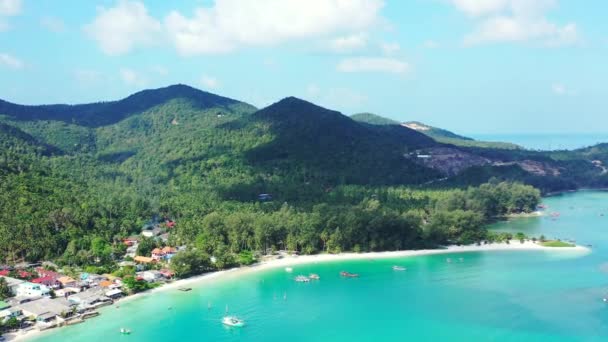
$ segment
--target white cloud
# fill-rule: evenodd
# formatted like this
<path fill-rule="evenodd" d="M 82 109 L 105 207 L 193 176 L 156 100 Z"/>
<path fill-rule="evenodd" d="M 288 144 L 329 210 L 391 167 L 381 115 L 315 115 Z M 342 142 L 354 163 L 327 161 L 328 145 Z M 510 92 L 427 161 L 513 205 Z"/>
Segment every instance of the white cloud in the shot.
<path fill-rule="evenodd" d="M 18 15 L 21 11 L 22 7 L 22 3 L 21 0 L 0 0 L 0 16 L 13 16 Z"/>
<path fill-rule="evenodd" d="M 333 39 L 329 42 L 329 46 L 332 51 L 340 53 L 346 52 L 350 52 L 364 48 L 367 44 L 367 34 L 363 33 L 359 33 L 350 35 Z"/>
<path fill-rule="evenodd" d="M 46 16 L 46 17 L 41 18 L 40 23 L 41 26 L 52 32 L 59 33 L 64 32 L 66 29 L 65 23 L 60 19 L 58 18 Z"/>
<path fill-rule="evenodd" d="M 116 6 L 111 8 L 98 7 L 98 14 L 92 23 L 86 25 L 84 29 L 87 34 L 100 45 L 100 47 L 106 54 L 113 55 L 120 55 L 128 52 L 133 48 L 139 46 L 148 46 L 157 43 L 161 32 L 161 26 L 160 22 L 149 15 L 147 10 L 143 3 L 138 1 L 120 0 Z"/>
<path fill-rule="evenodd" d="M 201 75 L 200 83 L 204 88 L 209 89 L 215 89 L 219 87 L 219 83 L 217 79 L 213 77 L 207 75 L 203 75 L 202 77 Z"/>
<path fill-rule="evenodd" d="M 197 8 L 192 17 L 187 17 L 177 11 L 171 12 L 164 21 L 169 35 L 179 52 L 186 55 L 226 53 L 247 46 L 273 45 L 292 40 L 359 32 L 370 27 L 378 22 L 380 9 L 384 6 L 384 0 L 294 0 L 290 1 L 280 0 L 216 0 L 212 7 Z"/>
<path fill-rule="evenodd" d="M 454 5 L 461 11 L 473 17 L 477 25 L 476 29 L 464 38 L 465 45 L 473 45 L 496 42 L 524 42 L 531 41 L 546 46 L 555 46 L 570 45 L 578 42 L 579 36 L 576 24 L 570 23 L 563 25 L 559 25 L 549 20 L 546 16 L 546 12 L 557 6 L 557 0 L 487 0 L 483 1 L 473 0 L 450 0 Z"/>
<path fill-rule="evenodd" d="M 342 60 L 337 66 L 337 70 L 341 72 L 381 72 L 401 74 L 407 73 L 410 69 L 410 65 L 406 62 L 394 58 L 376 57 L 359 57 L 355 58 L 350 58 Z"/>
<path fill-rule="evenodd" d="M 6 31 L 10 29 L 10 26 L 8 22 L 4 17 L 16 16 L 21 13 L 22 8 L 22 4 L 21 0 L 0 0 L 0 32 Z"/>
<path fill-rule="evenodd" d="M 9 54 L 5 53 L 0 53 L 0 66 L 3 66 L 12 69 L 20 69 L 24 67 L 24 65 L 23 61 Z"/>
<path fill-rule="evenodd" d="M 385 55 L 392 55 L 399 51 L 400 50 L 400 46 L 398 43 L 392 42 L 394 43 L 381 43 L 380 46 L 382 50 Z"/>
<path fill-rule="evenodd" d="M 120 71 L 120 76 L 124 83 L 130 86 L 135 86 L 140 87 L 144 86 L 148 83 L 147 82 L 140 74 L 133 70 L 128 68 L 122 68 Z"/>
<path fill-rule="evenodd" d="M 551 88 L 552 88 L 553 93 L 557 94 L 558 95 L 562 95 L 566 94 L 567 91 L 565 86 L 563 84 L 559 83 L 554 83 Z"/>
<path fill-rule="evenodd" d="M 565 85 L 562 83 L 556 82 L 558 83 L 553 83 L 551 86 L 551 90 L 555 95 L 560 96 L 576 96 L 577 92 L 569 88 Z"/>
<path fill-rule="evenodd" d="M 425 48 L 430 49 L 438 48 L 440 44 L 435 41 L 431 40 L 428 40 L 424 42 L 423 45 Z"/>
<path fill-rule="evenodd" d="M 561 27 L 543 18 L 530 19 L 518 17 L 513 17 L 501 16 L 489 18 L 480 24 L 476 31 L 465 37 L 465 45 L 473 45 L 494 42 L 515 42 L 536 41 L 546 46 L 555 46 L 570 45 L 578 42 L 578 36 L 576 24 L 571 23 Z"/>
<path fill-rule="evenodd" d="M 451 0 L 452 3 L 460 10 L 471 16 L 479 16 L 493 13 L 498 12 L 504 9 L 508 4 L 510 0 Z"/>

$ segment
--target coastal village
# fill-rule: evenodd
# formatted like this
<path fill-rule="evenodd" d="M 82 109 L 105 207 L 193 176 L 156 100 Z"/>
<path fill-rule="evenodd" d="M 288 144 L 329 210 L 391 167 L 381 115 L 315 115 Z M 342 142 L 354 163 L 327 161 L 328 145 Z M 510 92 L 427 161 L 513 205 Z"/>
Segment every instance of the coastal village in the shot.
<path fill-rule="evenodd" d="M 44 330 L 56 327 L 81 323 L 87 319 L 99 315 L 98 308 L 111 305 L 125 296 L 139 291 L 156 287 L 173 280 L 175 275 L 169 268 L 172 257 L 179 251 L 185 248 L 168 246 L 167 242 L 171 229 L 175 227 L 175 222 L 167 219 L 163 222 L 153 220 L 142 227 L 141 234 L 123 239 L 127 251 L 117 265 L 120 272 L 128 275 L 120 277 L 115 274 L 95 274 L 82 271 L 66 270 L 49 261 L 38 263 L 21 263 L 13 265 L 0 265 L 0 325 L 3 329 L 2 333 L 15 332 L 22 334 L 32 330 Z M 165 246 L 155 248 L 147 255 L 137 255 L 139 244 L 142 238 L 154 239 L 157 244 Z"/>

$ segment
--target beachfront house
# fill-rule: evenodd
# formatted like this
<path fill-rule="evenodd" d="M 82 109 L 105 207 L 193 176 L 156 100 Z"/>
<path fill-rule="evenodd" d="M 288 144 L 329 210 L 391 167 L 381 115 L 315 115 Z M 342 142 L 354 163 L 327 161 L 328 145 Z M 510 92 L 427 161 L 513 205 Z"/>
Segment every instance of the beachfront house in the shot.
<path fill-rule="evenodd" d="M 64 317 L 68 317 L 72 315 L 72 307 L 73 305 L 64 299 L 55 299 L 46 298 L 26 303 L 19 306 L 24 316 L 31 317 L 40 322 L 50 322 L 56 319 L 57 316 Z"/>
<path fill-rule="evenodd" d="M 29 282 L 23 282 L 17 287 L 16 292 L 16 297 L 23 297 L 27 298 L 48 296 L 50 292 L 50 288 L 42 284 L 38 284 Z"/>
<path fill-rule="evenodd" d="M 12 318 L 16 318 L 22 315 L 22 310 L 18 308 L 14 307 L 10 307 L 3 310 L 0 310 L 0 322 L 5 322 Z"/>
<path fill-rule="evenodd" d="M 80 310 L 84 310 L 108 304 L 111 304 L 112 300 L 105 296 L 105 291 L 102 289 L 91 289 L 68 297 L 68 301 L 73 304 L 77 305 Z"/>
<path fill-rule="evenodd" d="M 105 291 L 105 296 L 113 300 L 115 300 L 121 298 L 124 294 L 122 290 L 120 289 L 113 289 L 106 292 Z"/>
<path fill-rule="evenodd" d="M 138 273 L 138 277 L 139 276 L 144 280 L 148 282 L 155 282 L 163 278 L 162 272 L 154 270 L 148 270 L 150 271 L 145 271 Z"/>
<path fill-rule="evenodd" d="M 175 275 L 176 274 L 172 271 L 168 269 L 162 269 L 159 271 L 162 276 L 167 279 L 172 279 Z"/>

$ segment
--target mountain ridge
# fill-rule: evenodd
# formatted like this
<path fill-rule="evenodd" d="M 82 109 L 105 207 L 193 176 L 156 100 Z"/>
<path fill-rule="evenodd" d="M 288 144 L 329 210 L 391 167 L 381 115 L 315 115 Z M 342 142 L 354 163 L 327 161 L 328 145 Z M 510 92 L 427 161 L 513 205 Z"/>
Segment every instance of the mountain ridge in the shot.
<path fill-rule="evenodd" d="M 258 109 L 246 103 L 200 90 L 183 84 L 174 84 L 166 87 L 142 90 L 118 100 L 78 104 L 64 104 L 30 105 L 16 104 L 0 99 L 0 114 L 17 121 L 50 120 L 76 124 L 82 126 L 94 128 L 119 122 L 129 116 L 146 110 L 175 98 L 185 98 L 191 100 L 197 105 L 208 107 L 213 106 L 225 106 L 237 104 L 243 104 L 249 106 L 253 109 Z"/>

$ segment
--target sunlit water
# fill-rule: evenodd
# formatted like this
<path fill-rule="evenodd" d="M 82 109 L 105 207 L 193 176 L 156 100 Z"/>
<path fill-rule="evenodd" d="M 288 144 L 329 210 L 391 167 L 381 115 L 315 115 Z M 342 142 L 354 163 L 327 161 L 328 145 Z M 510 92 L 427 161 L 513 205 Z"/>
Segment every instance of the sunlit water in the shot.
<path fill-rule="evenodd" d="M 497 224 L 492 229 L 522 231 L 531 235 L 576 239 L 579 244 L 593 244 L 593 252 L 585 256 L 537 251 L 486 252 L 414 257 L 389 260 L 365 260 L 295 266 L 293 275 L 279 269 L 233 277 L 196 287 L 190 292 L 166 291 L 119 304 L 121 308 L 109 307 L 101 310 L 102 315 L 83 324 L 47 333 L 35 341 L 402 341 L 608 341 L 608 306 L 601 300 L 607 291 L 608 267 L 603 266 L 608 260 L 608 192 L 579 192 L 546 199 L 550 211 L 560 212 L 560 217 L 555 221 L 550 218 L 531 218 Z M 227 305 L 230 312 L 244 318 L 248 324 L 243 328 L 226 328 L 220 322 Z M 294 275 L 316 273 L 322 277 L 320 281 L 304 284 L 293 282 Z M 360 273 L 359 279 L 342 279 L 338 273 L 343 270 Z M 133 329 L 132 335 L 125 336 L 118 334 L 121 327 Z M 391 265 L 407 266 L 406 272 L 392 271 Z"/>

